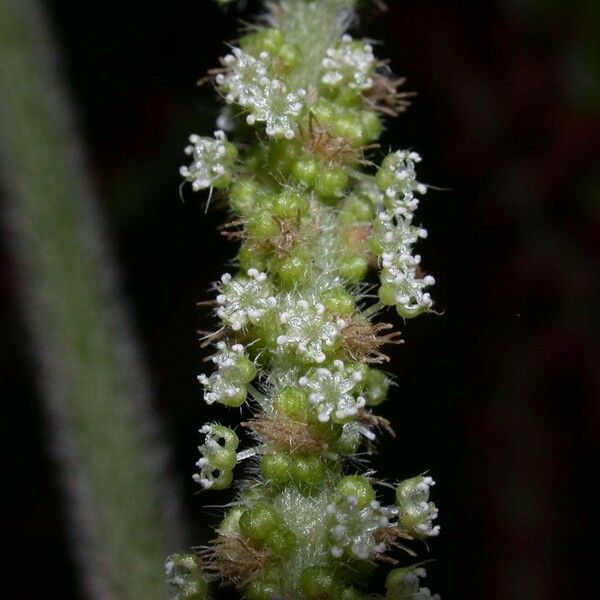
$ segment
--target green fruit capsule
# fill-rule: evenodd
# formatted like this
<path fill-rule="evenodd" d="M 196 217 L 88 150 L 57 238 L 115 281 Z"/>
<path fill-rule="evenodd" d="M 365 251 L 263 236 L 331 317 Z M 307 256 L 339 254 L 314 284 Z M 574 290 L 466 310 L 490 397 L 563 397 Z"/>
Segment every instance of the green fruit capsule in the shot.
<path fill-rule="evenodd" d="M 239 444 L 239 439 L 237 435 L 234 430 L 228 427 L 221 425 L 215 424 L 211 426 L 213 440 L 214 439 L 218 440 L 222 442 L 223 447 L 228 448 L 235 450 Z"/>
<path fill-rule="evenodd" d="M 291 171 L 292 176 L 298 183 L 302 184 L 308 188 L 314 187 L 317 174 L 319 170 L 319 163 L 313 157 L 307 156 L 295 160 L 292 166 Z"/>
<path fill-rule="evenodd" d="M 221 522 L 218 528 L 219 534 L 228 537 L 236 537 L 239 533 L 239 520 L 241 515 L 244 511 L 244 508 L 240 506 L 235 506 L 229 510 Z"/>
<path fill-rule="evenodd" d="M 257 373 L 257 369 L 253 361 L 245 356 L 240 356 L 235 359 L 235 364 L 234 368 L 237 376 L 241 382 L 245 383 L 249 383 L 255 378 Z"/>
<path fill-rule="evenodd" d="M 340 222 L 344 224 L 364 223 L 371 222 L 374 217 L 374 210 L 372 202 L 367 198 L 363 196 L 351 195 L 344 203 L 340 213 Z"/>
<path fill-rule="evenodd" d="M 317 175 L 316 179 L 315 190 L 319 196 L 326 200 L 340 198 L 343 194 L 348 181 L 348 174 L 342 167 L 320 171 Z"/>
<path fill-rule="evenodd" d="M 283 34 L 279 30 L 272 28 L 268 28 L 260 31 L 247 34 L 240 38 L 239 42 L 240 46 L 244 51 L 257 56 L 264 51 L 270 54 L 275 54 L 279 52 L 284 40 Z"/>
<path fill-rule="evenodd" d="M 260 463 L 260 471 L 265 478 L 273 483 L 280 485 L 288 482 L 290 478 L 290 460 L 289 455 L 281 452 L 271 452 L 263 456 Z"/>
<path fill-rule="evenodd" d="M 332 125 L 337 111 L 335 106 L 331 102 L 321 98 L 310 108 L 312 112 L 319 124 L 328 127 Z"/>
<path fill-rule="evenodd" d="M 324 566 L 313 566 L 305 569 L 302 573 L 300 579 L 300 588 L 307 600 L 327 600 L 335 598 L 338 592 L 338 587 L 332 569 Z"/>
<path fill-rule="evenodd" d="M 274 237 L 280 233 L 280 229 L 279 225 L 271 212 L 267 211 L 263 211 L 253 216 L 249 222 L 247 227 L 247 231 L 249 238 L 264 240 Z"/>
<path fill-rule="evenodd" d="M 312 262 L 309 254 L 303 251 L 299 251 L 279 259 L 273 259 L 272 265 L 282 283 L 289 286 L 293 286 L 306 279 L 307 275 L 310 271 Z"/>
<path fill-rule="evenodd" d="M 326 476 L 326 467 L 324 462 L 318 455 L 299 455 L 292 457 L 290 462 L 291 474 L 294 481 L 301 486 L 305 486 L 311 488 L 320 485 L 324 480 Z"/>
<path fill-rule="evenodd" d="M 281 526 L 282 520 L 280 515 L 275 508 L 264 502 L 258 502 L 256 505 L 246 510 L 241 516 L 239 522 L 240 530 L 243 536 L 256 546 L 262 545 L 270 531 L 277 527 Z"/>
<path fill-rule="evenodd" d="M 286 191 L 274 197 L 272 204 L 272 209 L 275 216 L 282 219 L 292 218 L 306 214 L 309 206 L 309 202 L 306 195 L 291 191 Z"/>
<path fill-rule="evenodd" d="M 363 104 L 363 99 L 361 94 L 359 90 L 353 89 L 349 87 L 344 87 L 340 89 L 335 98 L 335 103 L 339 106 L 346 108 L 358 108 Z"/>
<path fill-rule="evenodd" d="M 427 312 L 428 308 L 424 306 L 418 306 L 409 308 L 401 304 L 396 304 L 396 310 L 399 316 L 406 319 L 410 319 L 420 315 Z"/>
<path fill-rule="evenodd" d="M 396 178 L 393 171 L 382 166 L 377 172 L 374 178 L 377 186 L 383 191 L 387 190 L 389 187 L 393 187 L 397 182 Z"/>
<path fill-rule="evenodd" d="M 219 403 L 229 407 L 235 408 L 239 407 L 243 405 L 246 399 L 247 395 L 247 390 L 246 386 L 241 384 L 235 387 L 235 391 L 232 392 L 231 395 L 223 396 L 219 399 Z"/>
<path fill-rule="evenodd" d="M 397 291 L 394 285 L 388 283 L 384 283 L 379 287 L 378 293 L 380 300 L 384 305 L 388 306 L 392 306 L 396 304 Z"/>
<path fill-rule="evenodd" d="M 298 159 L 299 151 L 298 143 L 294 141 L 284 140 L 276 140 L 271 143 L 269 154 L 269 161 L 273 173 L 277 173 L 285 175 L 289 174 L 294 163 Z"/>
<path fill-rule="evenodd" d="M 249 216 L 256 206 L 256 199 L 260 193 L 260 189 L 257 183 L 251 179 L 244 179 L 233 184 L 230 191 L 229 200 L 232 210 L 238 214 L 244 216 Z"/>
<path fill-rule="evenodd" d="M 344 317 L 350 316 L 354 312 L 356 307 L 354 297 L 348 292 L 342 288 L 335 288 L 324 291 L 319 298 L 326 310 L 330 313 Z"/>
<path fill-rule="evenodd" d="M 289 387 L 285 387 L 274 397 L 273 401 L 276 412 L 285 415 L 293 420 L 304 421 L 309 413 L 310 406 L 308 400 L 307 394 L 303 391 L 297 388 Z"/>
<path fill-rule="evenodd" d="M 357 255 L 355 256 L 348 256 L 343 258 L 339 266 L 340 274 L 343 278 L 350 282 L 359 282 L 365 277 L 368 271 L 368 262 L 366 258 Z"/>
<path fill-rule="evenodd" d="M 362 142 L 364 134 L 363 131 L 363 125 L 359 115 L 353 111 L 349 111 L 336 116 L 333 125 L 334 132 L 339 136 L 349 141 L 354 146 L 358 145 Z"/>
<path fill-rule="evenodd" d="M 233 480 L 233 470 L 224 470 L 219 472 L 218 476 L 214 480 L 211 486 L 211 489 L 216 490 L 222 490 L 228 488 L 231 484 Z"/>
<path fill-rule="evenodd" d="M 369 505 L 376 498 L 374 489 L 369 481 L 365 477 L 357 475 L 344 476 L 337 485 L 335 494 L 337 499 L 340 500 L 350 497 L 356 498 L 358 508 L 362 509 Z"/>
<path fill-rule="evenodd" d="M 362 126 L 362 143 L 368 143 L 378 139 L 382 132 L 382 127 L 381 122 L 377 113 L 373 111 L 361 111 L 360 115 L 360 119 Z"/>
<path fill-rule="evenodd" d="M 287 527 L 277 527 L 269 532 L 265 540 L 265 545 L 271 549 L 275 556 L 289 556 L 295 547 L 297 542 L 296 537 Z"/>
<path fill-rule="evenodd" d="M 205 455 L 209 461 L 210 465 L 222 471 L 231 471 L 237 463 L 236 453 L 233 449 L 220 446 L 218 444 L 207 448 Z"/>
<path fill-rule="evenodd" d="M 245 242 L 241 247 L 238 253 L 237 258 L 239 264 L 240 270 L 245 271 L 251 268 L 255 268 L 260 271 L 265 271 L 268 252 L 263 245 L 250 242 Z"/>
<path fill-rule="evenodd" d="M 294 44 L 284 43 L 277 52 L 278 64 L 285 72 L 288 72 L 296 66 L 301 55 L 301 52 L 297 45 Z"/>
<path fill-rule="evenodd" d="M 343 427 L 341 435 L 337 441 L 331 446 L 331 450 L 334 452 L 345 455 L 352 455 L 357 452 L 361 442 L 361 436 L 359 431 L 355 428 L 354 428 L 347 425 Z"/>
<path fill-rule="evenodd" d="M 244 596 L 245 600 L 272 600 L 280 596 L 278 590 L 273 583 L 261 579 L 257 579 L 250 582 L 244 589 Z"/>
<path fill-rule="evenodd" d="M 367 373 L 363 381 L 364 387 L 363 396 L 366 398 L 367 406 L 377 406 L 386 400 L 390 383 L 389 379 L 383 371 L 374 368 L 370 368 Z"/>

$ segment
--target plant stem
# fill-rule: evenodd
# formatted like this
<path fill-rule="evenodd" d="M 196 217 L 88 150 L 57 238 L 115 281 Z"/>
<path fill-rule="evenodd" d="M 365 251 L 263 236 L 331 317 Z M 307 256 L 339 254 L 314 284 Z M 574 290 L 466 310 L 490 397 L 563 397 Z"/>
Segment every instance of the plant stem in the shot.
<path fill-rule="evenodd" d="M 125 600 L 165 598 L 161 570 L 164 555 L 182 542 L 178 490 L 166 477 L 166 453 L 156 415 L 150 403 L 151 391 L 119 290 L 118 278 L 105 239 L 105 228 L 87 172 L 73 122 L 72 109 L 59 68 L 46 17 L 38 0 L 0 0 L 0 164 L 6 196 L 4 218 L 26 321 L 38 366 L 40 387 L 46 403 L 53 449 L 59 464 L 70 511 L 72 548 L 81 570 L 85 592 L 88 598 Z"/>

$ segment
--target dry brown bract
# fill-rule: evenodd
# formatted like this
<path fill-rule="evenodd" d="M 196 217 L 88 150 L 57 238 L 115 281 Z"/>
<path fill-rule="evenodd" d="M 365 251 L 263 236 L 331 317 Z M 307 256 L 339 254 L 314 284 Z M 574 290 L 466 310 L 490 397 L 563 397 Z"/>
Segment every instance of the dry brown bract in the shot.
<path fill-rule="evenodd" d="M 400 549 L 412 556 L 416 556 L 416 553 L 402 543 L 399 542 L 400 539 L 405 540 L 413 540 L 412 536 L 409 535 L 398 526 L 398 525 L 378 528 L 374 533 L 374 538 L 377 544 L 384 543 L 389 546 Z M 374 559 L 391 564 L 398 564 L 397 560 L 384 554 L 376 554 Z"/>
<path fill-rule="evenodd" d="M 265 443 L 270 446 L 313 453 L 321 453 L 327 451 L 327 445 L 324 441 L 313 435 L 305 423 L 301 423 L 278 417 L 267 415 L 262 415 L 258 417 L 242 423 L 242 425 L 256 433 L 261 439 Z"/>
<path fill-rule="evenodd" d="M 372 77 L 374 84 L 365 94 L 365 100 L 370 104 L 372 108 L 386 115 L 394 117 L 407 110 L 411 103 L 410 98 L 416 96 L 416 92 L 399 92 L 398 89 L 406 82 L 406 78 L 392 78 L 381 72 L 375 72 Z M 385 66 L 385 62 L 380 64 Z"/>
<path fill-rule="evenodd" d="M 386 344 L 399 344 L 403 343 L 400 332 L 383 333 L 393 328 L 393 325 L 388 323 L 371 323 L 359 315 L 355 315 L 349 321 L 347 325 L 342 332 L 342 346 L 354 360 L 361 362 L 363 361 L 368 363 L 379 364 L 390 361 L 389 357 L 380 350 Z"/>
<path fill-rule="evenodd" d="M 257 549 L 241 538 L 218 535 L 205 550 L 204 548 L 200 553 L 206 571 L 217 576 L 224 585 L 233 584 L 243 588 L 256 574 L 260 572 L 271 555 L 270 551 L 265 548 Z"/>

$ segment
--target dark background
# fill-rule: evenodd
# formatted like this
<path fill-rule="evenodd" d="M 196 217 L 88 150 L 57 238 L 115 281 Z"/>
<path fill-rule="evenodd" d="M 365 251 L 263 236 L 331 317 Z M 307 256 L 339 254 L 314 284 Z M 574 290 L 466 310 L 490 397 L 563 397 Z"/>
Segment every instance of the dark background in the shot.
<path fill-rule="evenodd" d="M 590 522 L 597 510 L 590 494 L 598 470 L 589 470 L 584 461 L 597 449 L 598 405 L 597 250 L 600 180 L 594 163 L 598 152 L 600 77 L 600 26 L 594 1 L 512 0 L 469 3 L 443 0 L 390 3 L 388 14 L 366 13 L 360 31 L 386 44 L 377 54 L 390 57 L 394 71 L 409 78 L 408 89 L 419 91 L 412 108 L 388 127 L 383 146 L 414 147 L 424 156 L 419 178 L 444 190 L 428 194 L 419 215 L 431 234 L 420 248 L 424 265 L 438 279 L 433 293 L 443 317 L 425 316 L 402 326 L 407 343 L 393 353 L 399 386 L 381 412 L 396 423 L 398 440 L 384 442 L 375 464 L 385 477 L 405 477 L 429 469 L 438 483 L 433 493 L 441 512 L 442 535 L 431 544 L 430 587 L 447 599 L 554 599 L 575 597 L 593 573 Z M 214 212 L 204 216 L 202 198 L 185 189 L 183 204 L 178 193 L 182 149 L 190 132 L 210 134 L 217 109 L 213 93 L 194 84 L 224 51 L 223 40 L 234 40 L 239 11 L 223 12 L 206 0 L 155 3 L 106 0 L 98 3 L 45 0 L 55 28 L 95 180 L 100 189 L 129 300 L 155 385 L 157 405 L 166 421 L 177 460 L 175 476 L 185 484 L 190 536 L 195 543 L 205 542 L 214 519 L 189 479 L 196 459 L 197 429 L 207 418 L 196 376 L 202 356 L 195 331 L 212 326 L 205 309 L 196 307 L 235 249 L 215 232 L 224 215 Z M 64 510 L 57 484 L 57 468 L 49 457 L 41 407 L 10 278 L 2 277 L 4 342 L 0 357 L 4 378 L 2 444 L 5 464 L 4 547 L 17 553 L 10 580 L 28 582 L 17 597 L 81 599 L 65 536 Z M 30 559 L 36 558 L 33 578 Z"/>

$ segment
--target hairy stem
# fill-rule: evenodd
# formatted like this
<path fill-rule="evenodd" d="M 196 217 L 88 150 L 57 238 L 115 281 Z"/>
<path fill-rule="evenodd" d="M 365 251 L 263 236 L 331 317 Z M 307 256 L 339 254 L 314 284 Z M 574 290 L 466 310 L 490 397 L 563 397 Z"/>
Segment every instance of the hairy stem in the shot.
<path fill-rule="evenodd" d="M 5 194 L 4 218 L 31 343 L 38 363 L 40 387 L 46 402 L 53 449 L 60 466 L 71 519 L 72 550 L 80 566 L 87 598 L 128 600 L 165 597 L 160 569 L 165 553 L 181 541 L 178 489 L 166 477 L 166 452 L 150 399 L 148 381 L 119 291 L 118 279 L 106 241 L 104 227 L 72 121 L 71 106 L 56 61 L 56 50 L 49 35 L 47 20 L 37 0 L 0 0 L 0 166 Z"/>

